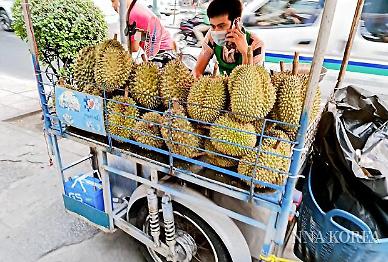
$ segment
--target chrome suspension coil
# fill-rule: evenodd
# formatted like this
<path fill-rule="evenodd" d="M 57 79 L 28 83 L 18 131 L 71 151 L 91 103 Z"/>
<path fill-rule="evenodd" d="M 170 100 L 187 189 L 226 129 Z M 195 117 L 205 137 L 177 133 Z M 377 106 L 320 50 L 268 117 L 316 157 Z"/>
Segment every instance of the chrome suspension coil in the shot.
<path fill-rule="evenodd" d="M 149 214 L 149 219 L 150 231 L 151 235 L 153 238 L 156 246 L 160 246 L 160 238 L 159 240 L 160 234 L 159 213 L 158 203 L 158 199 L 154 189 L 150 188 L 147 192 L 147 198 Z"/>
<path fill-rule="evenodd" d="M 176 261 L 175 257 L 176 257 L 175 247 L 176 243 L 176 233 L 173 209 L 170 196 L 166 195 L 164 195 L 162 199 L 162 207 L 163 213 L 164 227 L 165 233 L 166 243 L 169 247 L 173 256 L 173 261 Z"/>

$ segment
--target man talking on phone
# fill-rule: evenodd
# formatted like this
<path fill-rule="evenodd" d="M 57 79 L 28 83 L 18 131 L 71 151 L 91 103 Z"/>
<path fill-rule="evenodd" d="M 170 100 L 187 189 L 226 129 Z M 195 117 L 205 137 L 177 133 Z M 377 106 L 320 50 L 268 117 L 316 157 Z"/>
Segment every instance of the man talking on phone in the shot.
<path fill-rule="evenodd" d="M 264 43 L 260 38 L 244 29 L 240 24 L 243 6 L 240 0 L 213 0 L 209 5 L 207 9 L 207 15 L 210 21 L 211 27 L 207 34 L 195 67 L 193 73 L 196 78 L 200 77 L 203 73 L 211 58 L 215 55 L 218 63 L 221 74 L 229 75 L 234 68 L 242 64 L 248 64 L 248 46 L 250 46 L 253 53 L 252 64 L 262 64 L 264 56 Z"/>

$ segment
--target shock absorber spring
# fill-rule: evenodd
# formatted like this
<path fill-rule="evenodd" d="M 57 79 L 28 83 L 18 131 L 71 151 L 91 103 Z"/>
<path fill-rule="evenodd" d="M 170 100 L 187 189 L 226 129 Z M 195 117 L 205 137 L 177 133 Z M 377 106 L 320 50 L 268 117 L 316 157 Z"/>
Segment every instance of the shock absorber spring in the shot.
<path fill-rule="evenodd" d="M 158 203 L 158 199 L 154 189 L 150 188 L 147 192 L 147 198 L 149 213 L 149 220 L 151 235 L 153 238 L 156 246 L 160 246 L 160 242 L 159 238 L 160 234 L 159 213 Z"/>
<path fill-rule="evenodd" d="M 174 218 L 173 209 L 170 196 L 166 195 L 164 195 L 162 199 L 162 204 L 163 216 L 165 228 L 165 232 L 166 242 L 167 244 L 170 248 L 171 253 L 173 254 L 173 258 L 175 258 L 175 254 L 176 236 L 175 223 Z"/>

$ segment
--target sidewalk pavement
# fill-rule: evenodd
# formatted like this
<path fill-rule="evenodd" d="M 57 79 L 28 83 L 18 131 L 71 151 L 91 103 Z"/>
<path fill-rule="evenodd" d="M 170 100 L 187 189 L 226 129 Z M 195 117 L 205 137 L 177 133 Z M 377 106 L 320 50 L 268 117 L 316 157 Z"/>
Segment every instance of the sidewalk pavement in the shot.
<path fill-rule="evenodd" d="M 61 180 L 54 167 L 49 165 L 46 145 L 41 130 L 42 126 L 39 113 L 6 121 L 0 121 L 0 245 L 0 262 L 27 262 L 33 261 L 58 262 L 70 262 L 91 261 L 102 262 L 109 261 L 122 262 L 126 261 L 137 262 L 144 261 L 138 249 L 139 244 L 132 238 L 121 231 L 110 234 L 103 233 L 64 211 L 62 196 Z M 88 154 L 88 148 L 67 140 L 60 140 L 61 153 L 65 163 L 70 163 Z M 2 118 L 8 117 L 5 111 L 10 111 L 9 117 L 19 112 L 26 112 L 39 108 L 32 102 L 29 107 L 2 109 L 0 114 Z M 11 95 L 17 101 L 25 105 L 29 100 L 24 98 L 24 94 L 29 92 L 27 87 L 23 86 L 18 90 L 22 93 Z M 70 176 L 85 171 L 86 166 L 81 166 L 69 172 Z M 0 105 L 9 104 L 3 96 L 0 100 Z M 32 97 L 31 101 L 36 102 Z"/>
<path fill-rule="evenodd" d="M 37 88 L 36 81 L 28 80 L 23 80 L 19 79 L 0 73 L 0 121 L 39 111 L 40 107 L 39 97 Z"/>

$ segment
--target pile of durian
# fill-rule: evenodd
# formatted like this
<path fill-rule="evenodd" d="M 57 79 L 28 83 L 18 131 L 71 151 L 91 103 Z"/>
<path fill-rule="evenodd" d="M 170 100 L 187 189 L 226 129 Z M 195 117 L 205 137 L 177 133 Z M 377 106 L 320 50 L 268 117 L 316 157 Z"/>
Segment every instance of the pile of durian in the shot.
<path fill-rule="evenodd" d="M 308 75 L 300 74 L 294 70 L 289 72 L 284 71 L 271 75 L 260 65 L 241 65 L 236 67 L 229 76 L 218 76 L 216 67 L 212 76 L 204 76 L 196 80 L 179 58 L 170 62 L 161 69 L 151 62 L 145 61 L 141 64 L 135 64 L 127 53 L 115 39 L 104 42 L 94 47 L 82 49 L 74 65 L 75 90 L 96 95 L 105 95 L 107 99 L 107 130 L 118 140 L 123 141 L 121 138 L 137 141 L 147 149 L 160 148 L 190 158 L 201 158 L 201 161 L 224 168 L 229 168 L 249 177 L 271 184 L 280 185 L 284 184 L 290 164 L 290 157 L 299 122 L 307 87 Z M 311 121 L 317 117 L 320 107 L 320 93 L 317 87 Z M 281 124 L 275 121 L 286 122 L 291 125 Z M 266 187 L 258 183 L 256 187 Z"/>

